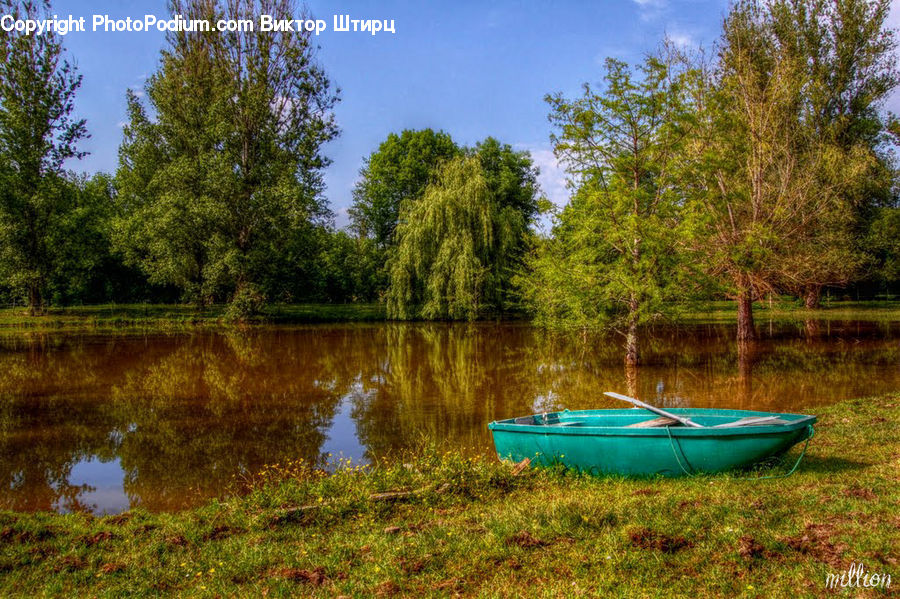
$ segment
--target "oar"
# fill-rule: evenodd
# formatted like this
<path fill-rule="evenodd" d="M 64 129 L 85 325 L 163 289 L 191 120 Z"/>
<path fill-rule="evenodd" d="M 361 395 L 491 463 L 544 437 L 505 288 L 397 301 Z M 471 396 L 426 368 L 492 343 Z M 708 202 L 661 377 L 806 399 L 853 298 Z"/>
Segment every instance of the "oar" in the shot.
<path fill-rule="evenodd" d="M 698 424 L 687 418 L 679 416 L 661 409 L 645 403 L 635 398 L 613 392 L 605 392 L 604 395 L 631 403 L 637 406 L 662 416 L 670 418 L 686 426 L 698 428 L 703 428 L 703 425 Z"/>

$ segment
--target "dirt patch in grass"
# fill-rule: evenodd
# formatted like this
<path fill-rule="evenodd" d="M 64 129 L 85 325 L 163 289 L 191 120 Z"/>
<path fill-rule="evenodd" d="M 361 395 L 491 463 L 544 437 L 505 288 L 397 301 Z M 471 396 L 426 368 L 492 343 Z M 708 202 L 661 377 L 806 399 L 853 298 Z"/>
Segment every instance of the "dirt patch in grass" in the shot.
<path fill-rule="evenodd" d="M 111 574 L 123 571 L 127 568 L 123 564 L 115 563 L 104 563 L 100 568 L 100 572 L 103 574 Z"/>
<path fill-rule="evenodd" d="M 214 528 L 214 529 L 207 533 L 202 538 L 203 541 L 208 541 L 221 540 L 240 533 L 245 532 L 243 531 L 227 525 L 221 525 Z"/>
<path fill-rule="evenodd" d="M 765 547 L 750 535 L 743 535 L 738 542 L 738 551 L 741 556 L 746 559 L 763 558 L 767 558 L 772 557 L 776 554 Z"/>
<path fill-rule="evenodd" d="M 329 580 L 323 567 L 317 567 L 313 569 L 287 568 L 283 568 L 273 571 L 272 575 L 276 577 L 297 582 L 310 584 L 314 586 L 320 586 L 324 584 Z"/>
<path fill-rule="evenodd" d="M 693 544 L 683 537 L 679 536 L 673 536 L 649 529 L 644 528 L 630 533 L 631 544 L 636 547 L 643 549 L 656 550 L 668 553 L 673 553 L 682 549 L 691 547 Z"/>
<path fill-rule="evenodd" d="M 858 487 L 851 487 L 842 491 L 842 494 L 847 497 L 865 500 L 875 500 L 879 498 L 874 492 L 869 489 Z"/>
<path fill-rule="evenodd" d="M 129 522 L 134 516 L 129 512 L 124 512 L 116 515 L 107 516 L 104 520 L 106 524 L 114 525 L 119 526 L 123 525 Z"/>
<path fill-rule="evenodd" d="M 452 592 L 457 594 L 463 592 L 465 585 L 464 579 L 454 578 L 437 583 L 432 586 L 432 590 L 436 591 L 440 591 L 444 593 Z"/>
<path fill-rule="evenodd" d="M 0 533 L 0 541 L 5 543 L 16 542 L 23 544 L 45 541 L 56 537 L 58 533 L 55 529 L 47 528 L 42 528 L 34 532 L 26 530 L 20 531 L 7 526 Z"/>
<path fill-rule="evenodd" d="M 405 574 L 410 575 L 417 574 L 426 568 L 432 555 L 427 554 L 421 558 L 401 558 L 398 563 L 401 569 Z"/>
<path fill-rule="evenodd" d="M 60 559 L 57 565 L 54 569 L 57 572 L 70 572 L 85 569 L 83 568 L 89 567 L 87 561 L 80 557 L 76 556 L 65 556 Z"/>
<path fill-rule="evenodd" d="M 187 539 L 182 535 L 174 535 L 166 538 L 166 543 L 170 545 L 180 547 L 184 547 L 188 545 Z"/>
<path fill-rule="evenodd" d="M 401 589 L 399 585 L 392 581 L 385 581 L 376 586 L 376 596 L 392 596 L 396 595 L 400 593 Z"/>
<path fill-rule="evenodd" d="M 506 545 L 514 545 L 525 548 L 532 548 L 545 546 L 549 545 L 549 543 L 534 536 L 526 530 L 522 530 L 512 535 L 506 539 Z"/>
<path fill-rule="evenodd" d="M 831 540 L 834 536 L 834 528 L 828 525 L 809 524 L 801 534 L 782 539 L 790 548 L 800 553 L 808 555 L 819 561 L 837 568 L 844 565 L 842 554 L 846 548 L 845 544 L 835 543 Z"/>

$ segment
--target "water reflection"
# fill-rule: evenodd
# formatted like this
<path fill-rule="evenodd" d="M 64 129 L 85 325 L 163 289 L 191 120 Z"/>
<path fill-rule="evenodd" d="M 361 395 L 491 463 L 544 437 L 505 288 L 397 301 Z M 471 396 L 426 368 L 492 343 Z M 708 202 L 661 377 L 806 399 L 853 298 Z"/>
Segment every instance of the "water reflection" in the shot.
<path fill-rule="evenodd" d="M 606 390 L 626 390 L 664 406 L 704 406 L 787 411 L 900 388 L 900 336 L 890 324 L 810 322 L 770 328 L 766 337 L 751 346 L 736 347 L 731 328 L 714 326 L 657 330 L 643 351 L 648 364 L 626 373 L 616 339 L 574 339 L 546 334 L 523 324 L 389 324 L 256 329 L 244 333 L 136 336 L 22 335 L 0 339 L 0 504 L 12 509 L 112 512 L 139 505 L 155 510 L 177 509 L 223 492 L 233 478 L 271 463 L 299 457 L 325 466 L 331 454 L 365 460 L 412 444 L 422 437 L 480 450 L 491 450 L 487 421 L 538 411 L 613 406 L 600 394 Z"/>

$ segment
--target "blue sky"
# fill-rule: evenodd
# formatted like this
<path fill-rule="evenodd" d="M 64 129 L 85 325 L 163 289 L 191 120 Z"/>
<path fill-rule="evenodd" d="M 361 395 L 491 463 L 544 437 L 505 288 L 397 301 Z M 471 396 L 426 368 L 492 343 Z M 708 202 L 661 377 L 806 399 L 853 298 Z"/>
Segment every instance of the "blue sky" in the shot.
<path fill-rule="evenodd" d="M 473 144 L 489 135 L 530 152 L 542 171 L 541 184 L 548 197 L 561 205 L 566 199 L 563 174 L 557 167 L 550 148 L 545 93 L 559 91 L 573 97 L 584 81 L 595 82 L 600 78 L 602 62 L 607 55 L 633 62 L 655 47 L 666 33 L 680 45 L 711 44 L 715 39 L 729 2 L 721 0 L 496 1 L 383 1 L 348 2 L 309 0 L 311 14 L 328 22 L 328 30 L 318 37 L 320 61 L 342 94 L 336 113 L 343 134 L 325 148 L 333 163 L 326 172 L 327 196 L 339 226 L 345 225 L 350 193 L 363 160 L 391 131 L 428 127 L 445 130 L 460 144 Z M 84 78 L 77 104 L 79 115 L 87 119 L 92 138 L 83 145 L 91 154 L 72 169 L 114 172 L 125 112 L 125 89 L 140 89 L 146 77 L 155 70 L 164 40 L 159 32 L 88 33 L 66 35 L 64 42 Z M 164 1 L 112 0 L 56 0 L 53 11 L 61 15 L 109 14 L 112 18 L 139 17 L 148 14 L 169 18 Z M 350 14 L 351 18 L 394 19 L 397 33 L 331 32 L 333 14 Z M 900 112 L 900 97 L 895 96 L 889 107 Z M 897 23 L 899 0 L 894 1 L 893 23 Z"/>

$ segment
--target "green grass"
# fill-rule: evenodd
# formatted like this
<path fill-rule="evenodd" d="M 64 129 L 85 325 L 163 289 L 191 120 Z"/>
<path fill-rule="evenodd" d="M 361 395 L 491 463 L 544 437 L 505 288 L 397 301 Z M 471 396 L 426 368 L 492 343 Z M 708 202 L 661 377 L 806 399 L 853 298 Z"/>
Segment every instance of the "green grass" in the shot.
<path fill-rule="evenodd" d="M 172 331 L 221 328 L 248 325 L 383 321 L 387 319 L 384 304 L 274 304 L 267 307 L 262 315 L 240 325 L 228 321 L 225 317 L 225 305 L 219 305 L 200 310 L 192 305 L 135 304 L 53 308 L 38 316 L 28 316 L 24 308 L 0 308 L 0 332 L 89 331 L 153 330 Z M 900 320 L 900 301 L 841 301 L 825 302 L 820 310 L 806 310 L 796 300 L 781 299 L 770 305 L 766 302 L 758 302 L 753 308 L 758 323 L 769 321 L 795 322 L 810 319 L 891 321 Z M 683 324 L 736 323 L 736 304 L 730 301 L 706 301 L 682 305 L 674 320 Z"/>
<path fill-rule="evenodd" d="M 135 511 L 108 517 L 0 512 L 0 595 L 117 596 L 129 595 L 226 596 L 352 596 L 391 595 L 552 596 L 817 597 L 825 594 L 825 577 L 862 561 L 868 571 L 891 574 L 893 593 L 899 584 L 900 512 L 900 435 L 900 393 L 890 396 L 849 401 L 817 411 L 821 421 L 802 465 L 791 478 L 752 480 L 753 473 L 674 479 L 591 478 L 558 471 L 527 471 L 518 477 L 492 457 L 473 458 L 454 452 L 424 451 L 367 469 L 346 468 L 329 477 L 299 463 L 275 465 L 246 483 L 244 492 L 183 513 L 157 514 Z M 372 499 L 373 492 L 419 489 L 418 493 L 392 501 Z M 880 596 L 888 591 L 875 589 L 862 596 Z"/>
<path fill-rule="evenodd" d="M 758 324 L 772 320 L 782 322 L 797 322 L 809 319 L 838 320 L 893 321 L 900 320 L 900 301 L 823 301 L 822 306 L 813 310 L 807 309 L 797 300 L 790 298 L 782 298 L 771 303 L 758 301 L 754 305 L 754 317 Z M 707 301 L 685 304 L 675 318 L 680 322 L 690 324 L 722 323 L 727 324 L 736 323 L 737 309 L 735 301 Z"/>
<path fill-rule="evenodd" d="M 0 331 L 71 331 L 88 330 L 97 331 L 130 329 L 179 330 L 229 327 L 238 325 L 225 319 L 226 305 L 215 305 L 202 310 L 192 305 L 134 304 L 130 305 L 104 305 L 77 307 L 51 308 L 41 315 L 29 316 L 24 308 L 10 308 L 0 309 Z M 297 324 L 331 322 L 356 322 L 385 320 L 384 306 L 375 304 L 275 304 L 267 307 L 264 313 L 245 324 Z"/>

